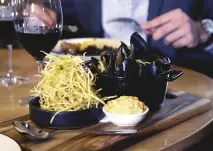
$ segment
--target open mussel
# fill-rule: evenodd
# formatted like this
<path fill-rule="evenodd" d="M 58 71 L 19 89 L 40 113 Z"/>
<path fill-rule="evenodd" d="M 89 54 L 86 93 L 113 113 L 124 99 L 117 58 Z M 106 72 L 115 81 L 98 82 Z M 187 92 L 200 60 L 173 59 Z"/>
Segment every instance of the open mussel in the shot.
<path fill-rule="evenodd" d="M 126 57 L 127 59 L 130 53 L 130 50 L 128 48 L 125 43 L 121 42 L 121 45 L 120 46 L 115 53 L 115 75 L 120 76 L 121 76 L 123 71 L 121 69 L 123 65 L 121 64 L 125 61 Z"/>
<path fill-rule="evenodd" d="M 157 65 L 162 67 L 163 69 L 167 70 L 171 68 L 171 61 L 168 57 L 164 57 L 160 55 L 154 54 L 153 54 L 149 56 L 149 61 L 152 62 L 154 61 Z"/>
<path fill-rule="evenodd" d="M 115 65 L 115 57 L 114 53 L 116 53 L 111 49 L 107 50 L 106 50 L 102 52 L 100 57 L 102 62 L 106 69 L 106 73 L 105 74 L 109 75 L 113 75 L 115 68 L 114 63 Z"/>
<path fill-rule="evenodd" d="M 111 50 L 103 51 L 101 54 L 101 60 L 105 66 L 106 66 L 107 70 L 106 74 L 112 76 L 122 76 L 126 77 L 139 76 L 143 75 L 145 71 L 144 69 L 146 64 L 143 63 L 148 50 L 148 47 L 144 39 L 136 32 L 132 34 L 130 41 L 132 50 L 130 50 L 126 44 L 122 42 L 121 43 L 120 47 L 116 50 Z"/>
<path fill-rule="evenodd" d="M 102 61 L 107 65 L 109 65 L 110 59 L 112 55 L 112 49 L 108 49 L 110 50 L 104 50 L 103 53 L 102 51 L 100 55 L 101 61 Z"/>
<path fill-rule="evenodd" d="M 142 59 L 146 57 L 148 50 L 148 46 L 146 42 L 141 36 L 139 33 L 136 32 L 132 34 L 130 39 L 130 43 L 131 45 L 132 51 L 130 55 L 131 58 L 136 59 Z"/>
<path fill-rule="evenodd" d="M 116 50 L 109 50 L 102 53 L 99 62 L 107 69 L 97 75 L 96 83 L 95 84 L 95 88 L 99 90 L 99 95 L 104 97 L 117 95 L 118 96 L 122 95 L 131 96 L 136 96 L 141 100 L 151 109 L 157 109 L 165 98 L 165 96 L 167 89 L 168 81 L 173 81 L 180 77 L 184 73 L 181 71 L 176 71 L 171 69 L 171 60 L 168 58 L 160 55 L 154 54 L 149 50 L 147 45 L 143 38 L 137 33 L 133 33 L 130 40 L 131 46 L 129 49 L 122 41 L 120 47 Z M 97 60 L 93 59 L 91 62 L 97 66 Z M 100 70 L 96 70 L 92 68 L 94 72 L 100 72 Z"/>
<path fill-rule="evenodd" d="M 107 75 L 115 76 L 119 76 L 123 73 L 120 73 L 120 67 L 121 67 L 124 60 L 129 56 L 130 52 L 130 51 L 125 43 L 121 42 L 121 43 L 120 47 L 116 50 L 111 50 L 103 51 L 101 54 L 101 60 L 106 67 L 107 69 Z"/>
<path fill-rule="evenodd" d="M 131 59 L 133 58 L 127 58 L 123 61 L 122 65 L 121 65 L 119 70 L 120 72 L 119 71 L 120 75 L 118 76 L 120 76 L 128 78 L 133 78 L 131 77 L 139 76 L 140 70 L 140 66 L 136 61 L 136 60 Z"/>
<path fill-rule="evenodd" d="M 102 64 L 106 70 L 101 70 L 105 72 L 101 74 L 105 74 L 109 76 L 115 76 L 131 78 L 135 76 L 143 78 L 144 77 L 148 77 L 157 79 L 161 77 L 167 76 L 170 72 L 171 62 L 169 58 L 154 54 L 152 54 L 148 53 L 148 47 L 146 41 L 141 37 L 139 33 L 136 32 L 131 35 L 130 41 L 131 47 L 131 51 L 126 44 L 122 42 L 117 50 L 111 50 L 113 49 L 103 51 L 100 56 Z M 92 65 L 90 63 L 90 68 L 93 72 L 98 73 L 102 72 L 101 71 L 98 67 L 99 66 L 97 65 L 101 63 L 96 59 L 92 58 L 90 62 Z"/>
<path fill-rule="evenodd" d="M 97 58 L 93 57 L 91 57 L 91 59 L 84 62 L 84 65 L 90 69 L 92 73 L 97 74 L 101 73 L 101 71 L 102 73 L 104 69 L 100 70 L 102 69 L 99 68 L 100 62 Z"/>
<path fill-rule="evenodd" d="M 153 63 L 151 64 L 147 64 L 146 69 L 146 75 L 147 77 L 157 79 L 160 72 L 161 72 L 159 67 L 157 66 L 155 66 L 157 65 Z"/>
<path fill-rule="evenodd" d="M 121 48 L 122 52 L 125 56 L 125 57 L 129 57 L 130 53 L 130 51 L 128 47 L 125 43 L 121 41 L 121 44 L 119 48 Z"/>
<path fill-rule="evenodd" d="M 167 57 L 162 57 L 160 55 L 156 61 L 156 63 L 160 66 L 165 70 L 169 70 L 171 67 L 171 60 Z"/>

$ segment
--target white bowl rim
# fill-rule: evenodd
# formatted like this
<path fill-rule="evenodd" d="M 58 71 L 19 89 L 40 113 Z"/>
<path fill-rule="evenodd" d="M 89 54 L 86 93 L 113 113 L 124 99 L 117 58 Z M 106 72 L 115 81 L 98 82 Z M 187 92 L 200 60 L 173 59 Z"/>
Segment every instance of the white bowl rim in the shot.
<path fill-rule="evenodd" d="M 106 111 L 105 112 L 104 105 L 102 109 L 103 111 L 106 115 L 119 116 L 132 117 L 141 116 L 147 114 L 149 110 L 149 109 L 146 105 L 146 110 L 144 112 L 137 114 L 118 114 L 110 113 Z"/>

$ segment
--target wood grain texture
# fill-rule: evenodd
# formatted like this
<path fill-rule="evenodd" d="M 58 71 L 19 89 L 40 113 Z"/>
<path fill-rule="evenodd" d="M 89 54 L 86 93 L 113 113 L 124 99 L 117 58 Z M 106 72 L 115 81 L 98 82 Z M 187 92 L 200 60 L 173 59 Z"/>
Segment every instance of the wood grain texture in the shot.
<path fill-rule="evenodd" d="M 19 142 L 25 149 L 30 148 L 34 151 L 50 150 L 54 148 L 63 144 L 68 145 L 63 149 L 69 149 L 69 145 L 70 141 L 74 140 L 78 140 L 78 136 L 83 137 L 81 133 L 71 133 L 73 134 L 67 133 L 61 134 L 54 136 L 54 138 L 49 141 L 41 143 L 34 143 L 21 136 L 14 129 L 11 124 L 11 121 L 19 117 L 22 120 L 27 120 L 28 108 L 19 106 L 18 99 L 25 98 L 29 96 L 29 90 L 36 84 L 37 80 L 34 76 L 37 72 L 37 68 L 35 60 L 26 52 L 20 49 L 21 50 L 13 50 L 13 65 L 16 75 L 26 76 L 30 77 L 30 81 L 27 85 L 13 86 L 8 88 L 0 87 L 1 100 L 0 107 L 1 107 L 0 114 L 0 133 L 3 133 L 13 138 Z M 212 104 L 209 105 L 210 109 L 209 111 L 202 113 L 180 123 L 175 126 L 173 126 L 148 137 L 142 137 L 140 141 L 139 140 L 135 141 L 138 143 L 133 144 L 124 150 L 139 151 L 148 151 L 165 150 L 172 151 L 183 150 L 192 145 L 196 143 L 200 140 L 204 138 L 212 129 L 213 123 L 213 109 Z M 199 96 L 202 98 L 206 98 L 213 101 L 213 80 L 204 75 L 198 73 L 191 70 L 180 67 L 174 66 L 172 68 L 184 71 L 184 76 L 174 82 L 169 83 L 169 88 L 180 90 L 177 94 L 181 94 L 184 92 L 190 93 L 194 95 Z M 0 50 L 0 74 L 4 76 L 7 72 L 7 50 Z M 110 128 L 112 125 L 101 125 L 106 128 Z M 108 141 L 103 138 L 98 138 L 106 140 L 102 145 L 108 144 Z M 174 93 L 178 91 L 172 91 Z M 71 146 L 74 148 L 76 146 Z M 93 138 L 97 136 L 93 136 Z M 109 140 L 112 138 L 108 138 Z M 27 122 L 31 123 L 30 121 Z"/>
<path fill-rule="evenodd" d="M 170 99 L 166 99 L 158 110 L 149 113 L 145 120 L 136 126 L 134 127 L 139 131 L 137 135 L 118 136 L 120 135 L 113 136 L 109 136 L 99 135 L 84 133 L 73 133 L 59 134 L 55 137 L 48 141 L 40 143 L 32 142 L 18 135 L 16 131 L 10 127 L 5 131 L 2 132 L 12 137 L 20 143 L 23 147 L 27 149 L 43 151 L 43 150 L 54 151 L 59 151 L 57 150 L 65 151 L 69 150 L 76 151 L 82 150 L 93 151 L 93 150 L 102 151 L 107 150 L 105 151 L 111 150 L 115 151 L 119 150 L 124 149 L 134 144 L 148 136 L 149 136 L 165 129 L 175 125 L 210 109 L 210 101 L 207 99 L 203 99 L 199 97 L 185 93 L 176 92 L 176 94 L 180 94 L 176 98 Z M 91 129 L 98 130 L 102 129 L 115 128 L 119 128 L 110 123 L 99 123 L 88 128 Z"/>

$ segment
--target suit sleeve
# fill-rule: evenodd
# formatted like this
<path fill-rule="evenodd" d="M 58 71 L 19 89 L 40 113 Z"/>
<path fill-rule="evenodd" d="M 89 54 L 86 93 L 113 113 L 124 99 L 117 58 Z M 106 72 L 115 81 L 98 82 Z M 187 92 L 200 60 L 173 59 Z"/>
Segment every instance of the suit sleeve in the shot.
<path fill-rule="evenodd" d="M 204 1 L 203 5 L 203 9 L 204 17 L 203 15 L 204 18 L 208 18 L 213 20 L 213 0 L 202 0 Z"/>
<path fill-rule="evenodd" d="M 77 0 L 61 0 L 62 9 L 63 15 L 63 20 L 64 28 L 68 29 L 67 30 L 63 30 L 61 37 L 62 39 L 71 38 L 69 37 L 75 38 L 82 37 L 86 34 L 85 33 L 82 27 L 78 17 L 78 12 L 79 8 L 77 7 L 81 6 Z M 73 27 L 71 28 L 76 28 L 76 31 L 74 32 L 69 29 L 69 28 Z"/>
<path fill-rule="evenodd" d="M 205 19 L 207 18 L 213 20 L 213 0 L 199 0 L 200 4 L 201 4 L 202 1 L 202 12 L 201 19 Z M 200 49 L 205 52 L 209 55 L 213 57 L 213 36 L 211 36 L 209 40 L 204 44 L 203 45 L 199 45 Z"/>

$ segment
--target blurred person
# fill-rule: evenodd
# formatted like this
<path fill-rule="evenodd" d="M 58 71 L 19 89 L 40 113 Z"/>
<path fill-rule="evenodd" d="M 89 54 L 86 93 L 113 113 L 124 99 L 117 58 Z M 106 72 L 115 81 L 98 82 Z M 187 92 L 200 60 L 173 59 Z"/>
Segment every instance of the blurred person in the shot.
<path fill-rule="evenodd" d="M 186 67 L 203 73 L 213 78 L 213 49 L 212 45 L 213 39 L 213 0 L 180 0 L 176 1 L 168 0 L 91 0 L 62 0 L 62 5 L 64 17 L 64 24 L 68 26 L 72 32 L 69 38 L 80 37 L 103 37 L 129 41 L 130 35 L 136 30 L 132 27 L 128 28 L 120 23 L 107 23 L 110 19 L 121 17 L 126 17 L 131 18 L 141 24 L 141 29 L 143 30 L 142 35 L 147 42 L 150 48 L 150 51 L 169 57 L 174 64 Z M 53 23 L 51 16 L 47 23 L 51 25 Z M 75 27 L 75 32 L 71 30 Z"/>

